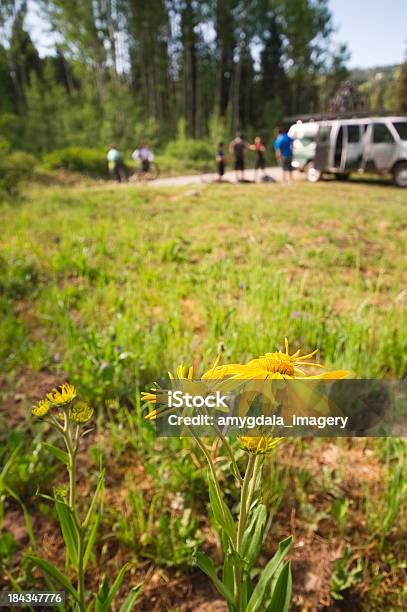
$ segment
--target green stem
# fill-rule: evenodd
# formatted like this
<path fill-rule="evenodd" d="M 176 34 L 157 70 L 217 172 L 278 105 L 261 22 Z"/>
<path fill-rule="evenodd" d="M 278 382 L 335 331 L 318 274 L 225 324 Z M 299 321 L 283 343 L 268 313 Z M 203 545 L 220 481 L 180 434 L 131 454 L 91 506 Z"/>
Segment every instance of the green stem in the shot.
<path fill-rule="evenodd" d="M 191 430 L 191 432 L 197 444 L 204 454 L 207 460 L 214 482 L 216 490 L 222 508 L 224 503 L 223 498 L 219 483 L 217 476 L 216 469 L 209 451 L 205 445 L 199 437 Z"/>
<path fill-rule="evenodd" d="M 250 490 L 250 486 L 252 481 L 253 472 L 256 461 L 256 456 L 251 454 L 250 454 L 245 474 L 241 491 L 241 496 L 239 516 L 238 520 L 237 543 L 237 551 L 240 552 L 242 540 L 246 524 L 247 515 L 248 495 Z"/>
<path fill-rule="evenodd" d="M 234 456 L 233 450 L 230 445 L 226 437 L 222 433 L 216 425 L 215 429 L 216 433 L 221 440 L 225 447 L 230 459 L 233 473 L 239 484 L 243 484 L 243 479 L 242 477 Z"/>
<path fill-rule="evenodd" d="M 67 450 L 68 456 L 68 464 L 67 468 L 69 477 L 69 506 L 72 512 L 76 516 L 76 453 L 76 449 L 73 444 L 70 430 L 68 429 L 64 434 L 64 439 Z"/>
<path fill-rule="evenodd" d="M 68 425 L 63 435 L 68 455 L 68 466 L 67 466 L 69 477 L 69 506 L 78 531 L 78 566 L 77 587 L 79 598 L 79 606 L 80 612 L 85 612 L 86 608 L 85 597 L 85 579 L 83 559 L 85 550 L 85 542 L 84 531 L 79 518 L 77 510 L 76 497 L 77 463 L 77 455 L 79 447 L 79 429 L 77 426 L 72 440 L 72 431 Z"/>
<path fill-rule="evenodd" d="M 244 532 L 246 527 L 248 512 L 249 493 L 251 489 L 251 485 L 253 478 L 253 473 L 255 466 L 257 457 L 251 454 L 250 453 L 241 491 L 240 507 L 238 521 L 236 551 L 240 556 L 242 545 Z M 234 568 L 235 595 L 236 607 L 238 612 L 242 612 L 242 563 L 240 558 Z"/>
<path fill-rule="evenodd" d="M 260 455 L 256 455 L 254 465 L 253 472 L 248 493 L 246 513 L 249 515 L 252 502 L 255 491 L 258 475 L 262 465 L 264 456 Z"/>
<path fill-rule="evenodd" d="M 79 526 L 79 535 L 78 558 L 78 584 L 79 604 L 81 612 L 85 612 L 86 608 L 85 601 L 85 577 L 83 559 L 84 558 L 85 546 L 84 532 L 83 531 L 82 526 Z"/>

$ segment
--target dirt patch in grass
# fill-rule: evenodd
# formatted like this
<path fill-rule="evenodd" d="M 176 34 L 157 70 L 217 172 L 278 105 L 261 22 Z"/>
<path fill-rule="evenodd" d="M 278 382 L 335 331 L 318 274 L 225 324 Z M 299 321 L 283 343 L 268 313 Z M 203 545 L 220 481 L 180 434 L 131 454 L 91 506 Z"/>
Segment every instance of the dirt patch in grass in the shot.
<path fill-rule="evenodd" d="M 33 406 L 38 400 L 43 398 L 48 391 L 64 382 L 64 378 L 56 375 L 48 371 L 42 371 L 36 372 L 30 369 L 24 369 L 12 373 L 0 375 L 0 415 L 2 415 L 10 427 L 14 427 L 24 421 L 29 407 Z"/>

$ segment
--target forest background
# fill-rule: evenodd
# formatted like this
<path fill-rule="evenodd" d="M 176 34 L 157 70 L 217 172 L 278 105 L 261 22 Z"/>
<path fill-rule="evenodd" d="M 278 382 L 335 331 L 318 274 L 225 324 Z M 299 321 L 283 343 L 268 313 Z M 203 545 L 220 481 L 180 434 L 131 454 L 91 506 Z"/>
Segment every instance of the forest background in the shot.
<path fill-rule="evenodd" d="M 243 130 L 249 138 L 258 133 L 271 145 L 274 127 L 286 118 L 340 111 L 407 112 L 407 64 L 371 69 L 348 71 L 349 53 L 346 45 L 335 42 L 335 26 L 327 0 L 156 0 L 149 2 L 142 0 L 39 0 L 28 4 L 23 0 L 2 0 L 0 7 L 0 150 L 21 149 L 47 162 L 49 167 L 63 165 L 66 154 L 47 156 L 51 151 L 77 147 L 70 157 L 80 157 L 71 169 L 97 170 L 110 143 L 115 141 L 128 153 L 146 138 L 163 154 L 170 168 L 172 158 L 176 167 L 207 164 L 218 141 L 230 139 L 236 130 Z M 32 20 L 27 19 L 27 11 L 34 7 L 49 37 L 48 54 L 40 53 L 33 41 Z"/>

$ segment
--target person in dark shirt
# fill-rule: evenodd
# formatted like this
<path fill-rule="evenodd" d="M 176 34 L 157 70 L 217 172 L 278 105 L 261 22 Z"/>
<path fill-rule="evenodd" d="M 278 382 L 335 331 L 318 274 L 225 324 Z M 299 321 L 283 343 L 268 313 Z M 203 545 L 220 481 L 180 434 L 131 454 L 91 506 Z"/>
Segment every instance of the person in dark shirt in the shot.
<path fill-rule="evenodd" d="M 266 148 L 260 136 L 256 136 L 253 144 L 250 145 L 250 150 L 255 151 L 255 163 L 254 180 L 257 181 L 258 171 L 261 170 L 263 178 L 265 174 L 266 163 L 265 156 Z"/>
<path fill-rule="evenodd" d="M 234 165 L 236 176 L 236 181 L 244 181 L 245 157 L 245 153 L 247 146 L 241 133 L 237 133 L 235 139 L 230 143 L 229 148 L 230 153 L 233 153 L 234 157 Z"/>
<path fill-rule="evenodd" d="M 218 182 L 222 182 L 225 170 L 226 162 L 226 157 L 224 149 L 224 144 L 225 143 L 221 142 L 218 144 L 218 148 L 216 154 L 217 174 L 217 178 Z"/>
<path fill-rule="evenodd" d="M 289 183 L 291 182 L 292 172 L 292 154 L 293 140 L 280 128 L 276 128 L 276 138 L 274 146 L 275 148 L 277 158 L 281 165 L 283 172 L 283 179 Z"/>

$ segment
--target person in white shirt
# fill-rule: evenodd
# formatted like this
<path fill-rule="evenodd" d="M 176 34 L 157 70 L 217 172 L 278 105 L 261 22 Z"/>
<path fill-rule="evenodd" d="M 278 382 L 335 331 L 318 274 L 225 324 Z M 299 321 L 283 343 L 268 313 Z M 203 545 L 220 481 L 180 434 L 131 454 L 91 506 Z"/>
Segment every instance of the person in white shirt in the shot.
<path fill-rule="evenodd" d="M 154 159 L 154 155 L 152 151 L 149 147 L 149 143 L 145 141 L 141 144 L 140 148 L 136 149 L 133 153 L 131 158 L 135 161 L 140 161 L 141 163 L 142 178 L 146 181 L 150 178 L 150 172 L 151 164 Z"/>

